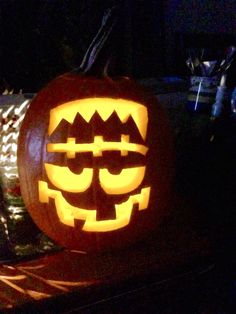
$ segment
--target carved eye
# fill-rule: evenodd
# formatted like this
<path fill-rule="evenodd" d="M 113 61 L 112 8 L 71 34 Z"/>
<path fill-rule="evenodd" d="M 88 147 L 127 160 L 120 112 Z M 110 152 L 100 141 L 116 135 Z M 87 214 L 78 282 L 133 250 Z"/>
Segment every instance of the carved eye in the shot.
<path fill-rule="evenodd" d="M 45 163 L 45 169 L 48 177 L 52 184 L 56 187 L 62 190 L 73 193 L 82 192 L 86 191 L 88 189 L 92 182 L 93 176 L 93 169 L 91 168 L 84 168 L 82 172 L 80 174 L 76 174 L 71 171 L 68 167 L 53 165 L 54 164 Z"/>
<path fill-rule="evenodd" d="M 123 169 L 119 174 L 112 174 L 106 169 L 100 169 L 99 172 L 99 178 L 101 186 L 106 193 L 109 194 L 117 194 L 115 195 L 127 193 L 137 188 L 141 183 L 144 177 L 145 173 L 145 166 L 140 166 L 142 167 L 135 167 Z"/>

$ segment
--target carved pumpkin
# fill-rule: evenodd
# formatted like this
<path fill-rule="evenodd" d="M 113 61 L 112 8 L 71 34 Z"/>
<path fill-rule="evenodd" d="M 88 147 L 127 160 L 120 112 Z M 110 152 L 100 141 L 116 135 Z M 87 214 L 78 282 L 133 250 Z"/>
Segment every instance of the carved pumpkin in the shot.
<path fill-rule="evenodd" d="M 148 94 L 133 81 L 126 78 L 112 79 L 108 77 L 98 77 L 71 72 L 56 78 L 41 91 L 32 102 L 27 112 L 20 131 L 18 150 L 18 164 L 22 195 L 29 212 L 37 225 L 49 236 L 66 247 L 88 251 L 101 250 L 124 246 L 139 240 L 155 231 L 167 213 L 171 191 L 171 180 L 173 168 L 170 130 L 166 116 L 154 97 Z"/>

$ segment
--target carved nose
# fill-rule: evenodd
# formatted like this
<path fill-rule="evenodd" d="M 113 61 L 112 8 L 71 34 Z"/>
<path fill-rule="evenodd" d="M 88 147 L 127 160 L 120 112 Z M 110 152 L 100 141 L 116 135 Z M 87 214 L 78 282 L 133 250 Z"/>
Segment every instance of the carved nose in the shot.
<path fill-rule="evenodd" d="M 115 209 L 115 200 L 114 196 L 109 195 L 105 193 L 100 184 L 98 177 L 98 171 L 95 170 L 94 174 L 93 189 L 93 200 L 95 205 L 96 203 L 97 215 L 97 220 L 103 220 L 114 219 L 116 218 Z"/>

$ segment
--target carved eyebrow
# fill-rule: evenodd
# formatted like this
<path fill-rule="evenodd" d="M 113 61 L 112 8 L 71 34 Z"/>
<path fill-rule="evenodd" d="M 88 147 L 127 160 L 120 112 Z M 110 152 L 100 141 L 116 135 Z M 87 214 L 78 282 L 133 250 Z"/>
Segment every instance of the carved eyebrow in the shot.
<path fill-rule="evenodd" d="M 102 151 L 120 151 L 122 156 L 126 156 L 129 151 L 139 153 L 145 156 L 149 148 L 141 144 L 129 143 L 129 135 L 121 135 L 121 142 L 108 142 L 103 140 L 103 136 L 94 136 L 94 143 L 76 143 L 74 138 L 68 138 L 66 143 L 47 143 L 47 152 L 65 152 L 68 158 L 75 158 L 75 153 L 93 152 L 93 156 L 97 157 L 102 156 Z"/>
<path fill-rule="evenodd" d="M 58 106 L 50 111 L 50 119 L 48 133 L 50 136 L 56 128 L 63 119 L 67 121 L 72 124 L 77 113 L 78 113 L 84 118 L 86 122 L 89 122 L 96 111 L 101 118 L 105 121 L 111 116 L 113 112 L 116 112 L 121 122 L 125 123 L 131 115 L 144 141 L 146 138 L 147 127 L 148 121 L 148 117 L 147 108 L 143 105 L 130 100 L 123 99 L 105 98 L 94 97 L 96 98 L 88 98 L 71 101 Z"/>

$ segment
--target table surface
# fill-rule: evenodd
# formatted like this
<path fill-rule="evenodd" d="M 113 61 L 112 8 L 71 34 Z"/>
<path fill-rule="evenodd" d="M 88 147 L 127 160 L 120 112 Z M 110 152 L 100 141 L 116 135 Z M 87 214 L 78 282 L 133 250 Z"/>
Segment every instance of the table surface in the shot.
<path fill-rule="evenodd" d="M 97 254 L 87 254 L 83 252 L 68 250 L 63 250 L 37 258 L 26 261 L 22 261 L 15 263 L 5 263 L 0 266 L 0 310 L 7 312 L 32 313 L 33 308 L 35 313 L 64 313 L 75 308 L 79 311 L 80 308 L 83 314 L 85 309 L 93 304 L 122 295 L 138 295 L 147 288 L 154 287 L 159 291 L 177 283 L 181 286 L 186 281 L 193 280 L 212 270 L 215 266 L 215 261 L 213 257 L 214 248 L 210 240 L 211 229 L 204 230 L 200 221 L 189 209 L 189 204 L 177 200 L 173 209 L 173 213 L 160 227 L 157 233 L 133 246 L 122 250 Z"/>

